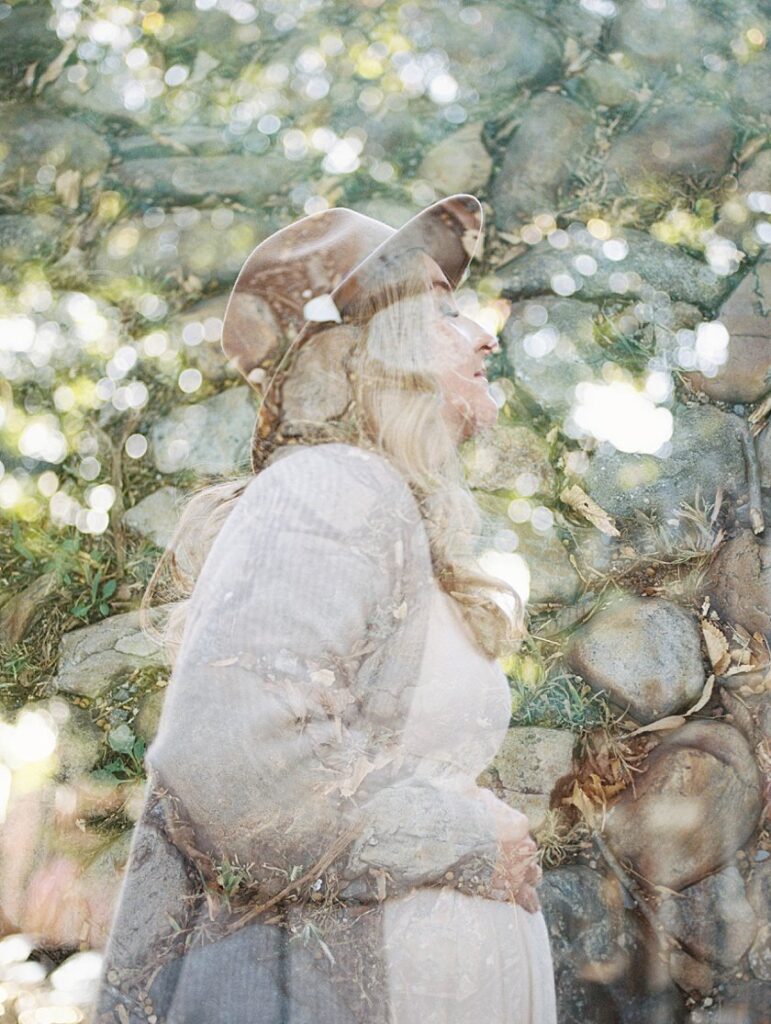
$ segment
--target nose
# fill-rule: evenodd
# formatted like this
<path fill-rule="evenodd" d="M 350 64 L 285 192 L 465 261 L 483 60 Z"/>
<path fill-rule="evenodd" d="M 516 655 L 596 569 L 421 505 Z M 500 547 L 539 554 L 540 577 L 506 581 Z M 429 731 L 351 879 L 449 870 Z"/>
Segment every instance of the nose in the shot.
<path fill-rule="evenodd" d="M 480 327 L 479 330 L 481 336 L 476 347 L 478 351 L 484 351 L 493 354 L 500 351 L 500 344 L 497 337 L 491 334 Z"/>

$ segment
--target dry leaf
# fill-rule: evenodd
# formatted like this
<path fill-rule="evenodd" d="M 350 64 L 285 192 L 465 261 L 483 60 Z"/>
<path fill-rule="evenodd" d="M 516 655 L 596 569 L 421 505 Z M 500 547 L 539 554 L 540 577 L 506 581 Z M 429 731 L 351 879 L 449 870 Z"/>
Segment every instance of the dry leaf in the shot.
<path fill-rule="evenodd" d="M 325 686 L 331 686 L 335 681 L 336 677 L 334 672 L 328 668 L 311 672 L 310 679 L 315 683 L 320 683 Z"/>
<path fill-rule="evenodd" d="M 471 258 L 475 256 L 481 259 L 483 252 L 483 238 L 482 234 L 470 229 L 466 229 L 461 237 L 461 243 L 466 254 Z"/>
<path fill-rule="evenodd" d="M 717 674 L 721 674 L 721 667 L 727 667 L 730 662 L 728 641 L 722 631 L 712 623 L 704 619 L 700 623 L 710 661 Z"/>
<path fill-rule="evenodd" d="M 362 756 L 357 759 L 352 772 L 348 779 L 339 786 L 340 794 L 345 797 L 349 797 L 353 795 L 359 787 L 364 778 L 374 770 L 375 765 L 367 758 Z"/>
<path fill-rule="evenodd" d="M 610 536 L 621 536 L 612 517 L 603 509 L 576 483 L 563 489 L 559 496 L 562 501 L 581 515 L 590 522 L 602 532 Z"/>
<path fill-rule="evenodd" d="M 574 805 L 582 815 L 590 828 L 595 828 L 597 819 L 596 809 L 594 805 L 579 786 L 577 781 L 574 781 L 572 793 L 569 797 L 563 799 L 563 802 Z"/>
<path fill-rule="evenodd" d="M 674 715 L 660 719 L 639 728 L 625 735 L 626 738 L 648 732 L 663 731 L 676 728 L 686 723 L 686 717 L 682 715 Z"/>
<path fill-rule="evenodd" d="M 709 674 L 700 696 L 694 705 L 682 714 L 667 716 L 641 727 L 627 734 L 626 738 L 648 732 L 663 731 L 679 727 L 685 723 L 688 716 L 699 710 L 707 703 L 711 696 L 715 678 L 714 674 Z"/>
<path fill-rule="evenodd" d="M 75 209 L 79 206 L 81 178 L 81 172 L 74 169 L 69 169 L 60 173 L 57 177 L 55 183 L 55 193 L 62 203 L 70 209 Z"/>
<path fill-rule="evenodd" d="M 760 671 L 765 666 L 761 666 L 754 663 L 749 663 L 751 664 L 737 665 L 732 666 L 720 675 L 724 677 L 745 673 Z"/>
<path fill-rule="evenodd" d="M 57 56 L 47 67 L 38 80 L 35 89 L 36 94 L 40 93 L 46 85 L 56 80 L 60 75 L 70 55 L 76 47 L 77 43 L 77 38 L 72 38 L 65 44 L 63 48 Z"/>
<path fill-rule="evenodd" d="M 701 695 L 697 702 L 684 714 L 688 716 L 702 708 L 707 703 L 711 696 L 715 679 L 714 675 L 710 674 L 707 679 Z"/>
<path fill-rule="evenodd" d="M 239 659 L 237 655 L 229 658 L 222 659 L 208 664 L 212 667 L 226 667 L 237 663 Z"/>
<path fill-rule="evenodd" d="M 303 720 L 307 715 L 308 707 L 305 695 L 301 689 L 293 682 L 288 679 L 285 682 L 283 692 L 291 710 L 296 717 Z"/>

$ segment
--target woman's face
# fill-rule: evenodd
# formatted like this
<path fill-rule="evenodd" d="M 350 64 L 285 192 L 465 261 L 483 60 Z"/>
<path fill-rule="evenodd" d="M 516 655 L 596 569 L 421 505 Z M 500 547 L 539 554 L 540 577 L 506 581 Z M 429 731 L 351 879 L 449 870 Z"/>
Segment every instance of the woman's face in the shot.
<path fill-rule="evenodd" d="M 501 349 L 497 339 L 473 320 L 460 312 L 448 279 L 435 261 L 426 256 L 430 267 L 436 316 L 436 329 L 434 334 L 436 348 L 434 352 L 444 399 L 443 414 L 459 443 L 496 422 L 498 407 L 489 392 L 485 369 L 485 358 Z"/>

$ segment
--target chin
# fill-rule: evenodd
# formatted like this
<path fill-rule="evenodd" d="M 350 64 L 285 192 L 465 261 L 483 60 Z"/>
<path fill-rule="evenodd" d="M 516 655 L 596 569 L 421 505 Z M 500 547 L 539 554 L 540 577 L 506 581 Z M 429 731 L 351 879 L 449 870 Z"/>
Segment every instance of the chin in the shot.
<path fill-rule="evenodd" d="M 490 429 L 496 424 L 498 416 L 498 408 L 494 404 L 491 412 L 487 407 L 481 412 L 476 415 L 472 421 L 467 421 L 465 425 L 464 436 L 464 440 Z"/>

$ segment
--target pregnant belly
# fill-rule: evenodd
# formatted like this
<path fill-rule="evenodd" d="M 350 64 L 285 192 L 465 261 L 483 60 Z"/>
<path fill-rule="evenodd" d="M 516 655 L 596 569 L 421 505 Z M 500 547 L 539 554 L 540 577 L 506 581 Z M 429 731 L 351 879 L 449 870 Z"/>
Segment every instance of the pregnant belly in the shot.
<path fill-rule="evenodd" d="M 383 904 L 385 953 L 393 1024 L 487 1024 L 491 1021 L 548 1024 L 553 1003 L 553 968 L 543 912 L 532 914 L 520 906 L 467 895 L 448 887 L 422 888 Z"/>

